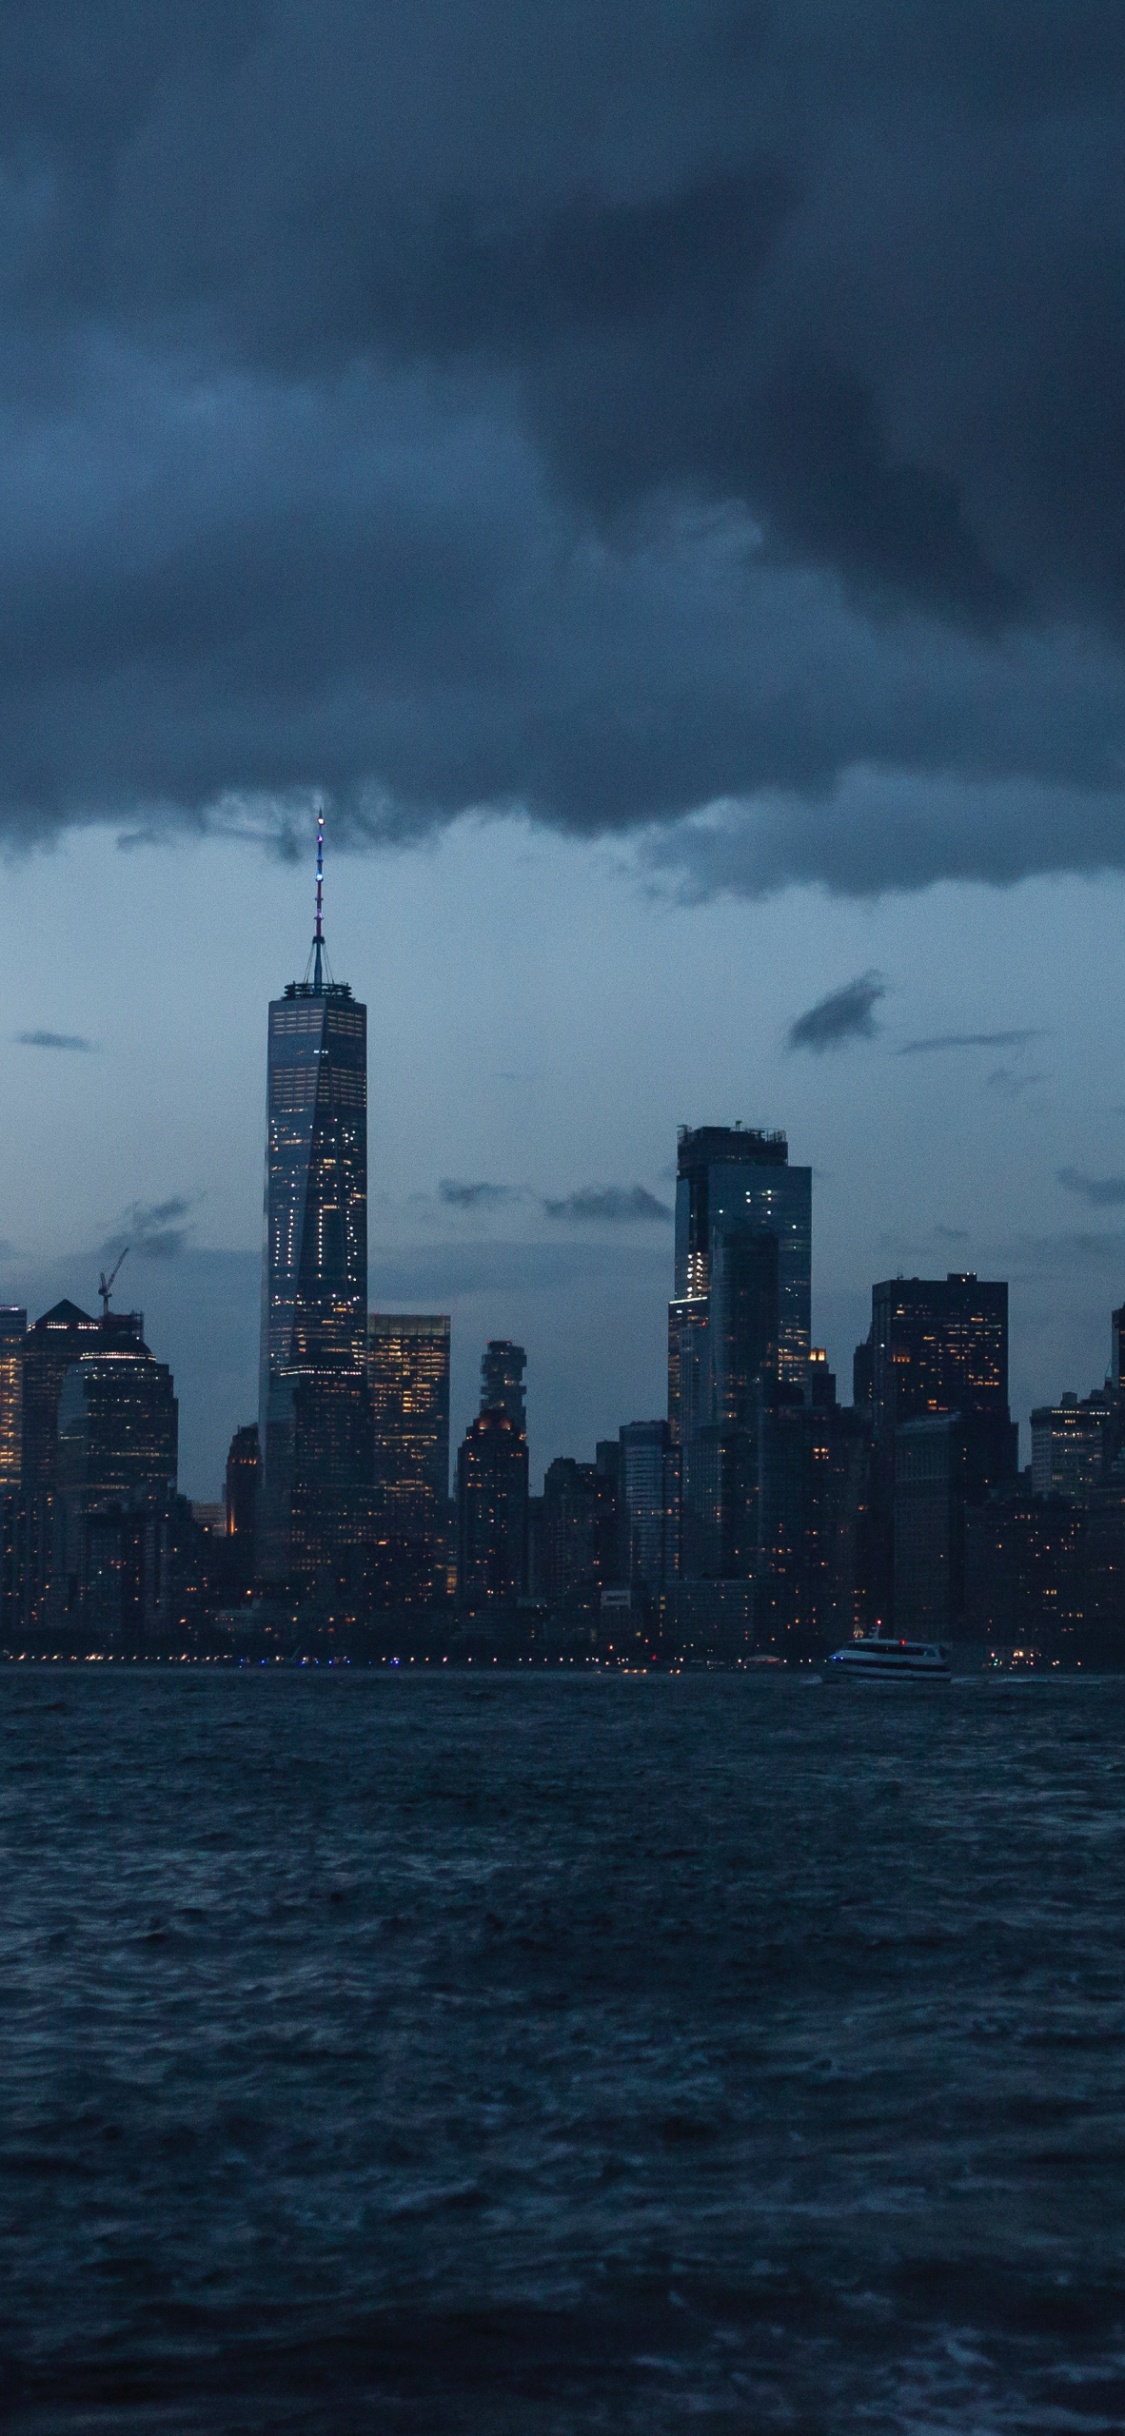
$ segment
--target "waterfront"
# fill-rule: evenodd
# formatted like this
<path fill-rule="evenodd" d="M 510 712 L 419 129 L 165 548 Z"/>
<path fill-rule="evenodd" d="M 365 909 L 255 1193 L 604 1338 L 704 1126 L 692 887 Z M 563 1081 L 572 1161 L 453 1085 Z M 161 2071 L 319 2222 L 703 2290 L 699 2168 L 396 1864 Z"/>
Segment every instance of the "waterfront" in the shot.
<path fill-rule="evenodd" d="M 795 1677 L 422 1679 L 371 1673 L 40 1667 L 0 1673 L 3 1848 L 0 2187 L 6 2417 L 21 2436 L 127 2429 L 665 2430 L 700 2416 L 745 2429 L 1117 2429 L 1125 2416 L 1125 2300 L 1118 2195 L 1125 2133 L 1125 1940 L 1120 1895 L 1125 1814 L 1125 1682 L 1003 1679 L 866 1702 Z"/>

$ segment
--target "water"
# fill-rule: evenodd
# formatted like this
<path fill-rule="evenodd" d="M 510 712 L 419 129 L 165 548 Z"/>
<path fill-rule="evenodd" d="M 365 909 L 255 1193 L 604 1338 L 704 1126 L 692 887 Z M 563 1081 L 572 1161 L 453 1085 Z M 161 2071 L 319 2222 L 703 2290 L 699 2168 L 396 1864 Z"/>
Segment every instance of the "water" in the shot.
<path fill-rule="evenodd" d="M 888 1692 L 752 1677 L 413 1679 L 374 1673 L 8 1667 L 1 1670 L 0 2273 L 5 2424 L 20 2436 L 197 2431 L 659 2432 L 710 2421 L 730 2430 L 1117 2431 L 1125 2424 L 1125 1926 L 1125 1682 L 979 1682 Z"/>

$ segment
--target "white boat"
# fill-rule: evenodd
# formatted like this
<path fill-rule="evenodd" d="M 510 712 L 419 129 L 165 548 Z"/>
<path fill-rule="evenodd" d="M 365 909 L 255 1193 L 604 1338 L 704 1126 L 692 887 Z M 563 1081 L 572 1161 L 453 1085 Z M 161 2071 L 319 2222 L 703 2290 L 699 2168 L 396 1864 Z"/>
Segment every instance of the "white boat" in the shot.
<path fill-rule="evenodd" d="M 860 1637 L 832 1653 L 829 1664 L 834 1676 L 885 1681 L 914 1681 L 947 1682 L 950 1678 L 948 1658 L 944 1645 L 910 1640 L 878 1633 Z"/>

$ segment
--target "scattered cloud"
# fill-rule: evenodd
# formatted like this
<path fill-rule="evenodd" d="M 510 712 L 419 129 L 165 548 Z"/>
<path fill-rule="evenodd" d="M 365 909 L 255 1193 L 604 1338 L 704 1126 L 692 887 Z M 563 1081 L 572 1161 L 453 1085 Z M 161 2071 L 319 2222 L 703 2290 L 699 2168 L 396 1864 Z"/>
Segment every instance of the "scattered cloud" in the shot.
<path fill-rule="evenodd" d="M 186 1249 L 190 1230 L 185 1222 L 196 1203 L 182 1196 L 174 1196 L 158 1204 L 134 1202 L 123 1213 L 118 1227 L 102 1246 L 102 1257 L 108 1260 L 119 1258 L 127 1248 L 131 1258 L 146 1260 L 167 1260 L 177 1257 Z"/>
<path fill-rule="evenodd" d="M 554 1221 L 616 1224 L 667 1222 L 674 1216 L 671 1208 L 638 1183 L 630 1187 L 610 1186 L 588 1186 L 559 1199 L 544 1198 L 542 1205 L 545 1215 Z"/>
<path fill-rule="evenodd" d="M 469 1182 L 443 1178 L 438 1187 L 438 1195 L 441 1202 L 448 1207 L 465 1210 L 482 1209 L 508 1202 L 520 1196 L 515 1188 L 485 1181 Z"/>
<path fill-rule="evenodd" d="M 1043 1035 L 1036 1027 L 1013 1030 L 975 1033 L 952 1033 L 916 1039 L 903 1044 L 896 1052 L 899 1057 L 960 1049 L 1009 1048 L 1023 1046 Z"/>
<path fill-rule="evenodd" d="M 1066 1165 L 1056 1171 L 1057 1180 L 1065 1189 L 1083 1200 L 1091 1207 L 1111 1207 L 1125 1205 L 1125 1177 L 1120 1176 L 1103 1178 L 1093 1177 Z"/>
<path fill-rule="evenodd" d="M 1028 1072 L 1002 1066 L 990 1072 L 986 1079 L 986 1086 L 1011 1100 L 1017 1100 L 1046 1079 L 1042 1072 Z"/>
<path fill-rule="evenodd" d="M 14 1037 L 16 1044 L 57 1051 L 88 1053 L 93 1053 L 95 1044 L 84 1036 L 60 1033 L 41 1029 L 18 1032 Z"/>
<path fill-rule="evenodd" d="M 818 1053 L 844 1045 L 848 1040 L 873 1038 L 878 1028 L 874 1019 L 874 1007 L 887 993 L 887 984 L 877 972 L 869 971 L 837 989 L 796 1019 L 788 1028 L 787 1043 L 790 1050 L 805 1049 Z"/>

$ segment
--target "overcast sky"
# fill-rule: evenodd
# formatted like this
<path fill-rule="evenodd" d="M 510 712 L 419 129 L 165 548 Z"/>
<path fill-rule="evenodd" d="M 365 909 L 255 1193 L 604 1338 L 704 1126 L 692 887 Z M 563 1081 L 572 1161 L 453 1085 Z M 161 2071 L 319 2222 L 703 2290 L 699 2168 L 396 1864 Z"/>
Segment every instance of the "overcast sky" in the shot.
<path fill-rule="evenodd" d="M 1125 852 L 1125 14 L 1115 0 L 578 0 L 552 11 L 517 0 L 0 0 L 0 829 L 6 842 L 0 933 L 8 995 L 0 1292 L 93 1300 L 102 1245 L 131 1236 L 132 1291 L 181 1384 L 185 1486 L 214 1495 L 229 1429 L 253 1412 L 267 998 L 305 965 L 312 798 L 328 799 L 330 951 L 371 1007 L 372 1299 L 454 1310 L 459 1424 L 486 1333 L 526 1336 L 535 1462 L 659 1408 L 676 1122 L 781 1123 L 813 1170 L 816 1322 L 845 1378 L 874 1276 L 975 1265 L 1013 1278 L 1015 1408 L 1104 1374 L 1110 1304 L 1125 1298 L 1125 1153 L 1119 981 Z"/>

